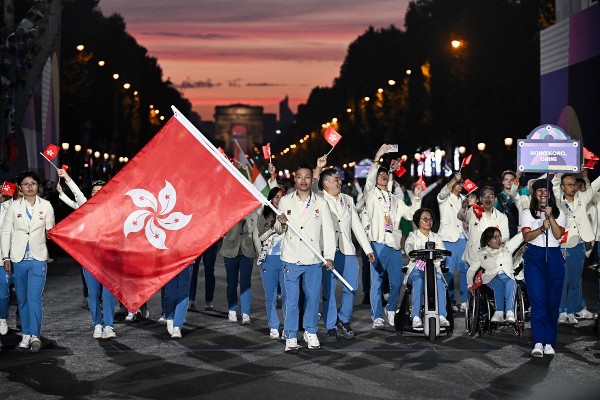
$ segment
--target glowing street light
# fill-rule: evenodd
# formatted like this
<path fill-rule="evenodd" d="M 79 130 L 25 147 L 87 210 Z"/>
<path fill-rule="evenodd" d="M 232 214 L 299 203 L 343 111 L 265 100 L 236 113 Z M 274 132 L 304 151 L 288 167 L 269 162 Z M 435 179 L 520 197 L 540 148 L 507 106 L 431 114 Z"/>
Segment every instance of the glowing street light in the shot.
<path fill-rule="evenodd" d="M 397 83 L 396 82 L 395 80 L 390 80 L 392 79 L 388 80 L 388 84 L 391 86 L 393 86 Z"/>
<path fill-rule="evenodd" d="M 458 149 L 458 150 L 460 154 L 464 154 L 466 152 L 466 148 L 464 146 L 460 146 Z"/>
<path fill-rule="evenodd" d="M 96 158 L 100 158 L 100 154 L 102 154 L 98 151 L 95 151 L 94 153 L 94 157 Z"/>
<path fill-rule="evenodd" d="M 81 151 L 82 146 L 78 144 L 77 143 L 74 147 L 74 150 L 77 152 Z"/>
<path fill-rule="evenodd" d="M 113 79 L 115 80 L 119 79 L 119 74 L 115 73 L 114 75 L 113 73 Z"/>
<path fill-rule="evenodd" d="M 98 62 L 98 66 L 103 67 L 104 67 L 106 63 L 104 62 L 106 61 L 101 60 L 99 61 Z"/>
<path fill-rule="evenodd" d="M 81 44 L 79 45 L 77 45 L 76 48 L 78 51 L 83 51 L 85 48 L 85 46 Z"/>
<path fill-rule="evenodd" d="M 482 152 L 485 151 L 486 145 L 485 143 L 481 142 L 477 144 L 477 146 L 478 150 Z"/>
<path fill-rule="evenodd" d="M 462 41 L 460 40 L 456 40 L 456 39 L 451 41 L 451 46 L 455 49 L 457 49 L 461 47 L 462 45 Z"/>
<path fill-rule="evenodd" d="M 62 145 L 61 145 L 63 150 L 66 151 L 69 149 L 70 145 L 69 143 L 62 143 Z"/>
<path fill-rule="evenodd" d="M 411 75 L 412 73 L 413 72 L 409 69 L 408 69 L 405 71 L 406 75 Z"/>
<path fill-rule="evenodd" d="M 125 83 L 123 86 L 124 89 L 128 89 L 132 86 L 128 83 Z"/>
<path fill-rule="evenodd" d="M 513 138 L 509 137 L 508 137 L 504 139 L 504 143 L 507 147 L 511 147 L 513 143 Z"/>

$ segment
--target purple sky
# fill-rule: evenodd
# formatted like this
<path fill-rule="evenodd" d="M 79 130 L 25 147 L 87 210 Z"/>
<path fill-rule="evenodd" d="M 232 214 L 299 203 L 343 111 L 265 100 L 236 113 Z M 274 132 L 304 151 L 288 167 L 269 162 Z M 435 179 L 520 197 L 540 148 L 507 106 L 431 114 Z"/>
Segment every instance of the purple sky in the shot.
<path fill-rule="evenodd" d="M 119 13 L 124 17 L 128 32 L 157 59 L 164 72 L 164 76 L 176 84 L 205 120 L 212 119 L 215 105 L 242 103 L 265 106 L 265 112 L 277 112 L 278 101 L 288 95 L 294 113 L 298 104 L 305 102 L 312 88 L 316 86 L 330 86 L 338 74 L 349 44 L 371 25 L 377 28 L 393 25 L 403 29 L 408 0 L 249 0 L 236 2 L 224 0 L 100 0 L 100 7 L 105 15 Z"/>

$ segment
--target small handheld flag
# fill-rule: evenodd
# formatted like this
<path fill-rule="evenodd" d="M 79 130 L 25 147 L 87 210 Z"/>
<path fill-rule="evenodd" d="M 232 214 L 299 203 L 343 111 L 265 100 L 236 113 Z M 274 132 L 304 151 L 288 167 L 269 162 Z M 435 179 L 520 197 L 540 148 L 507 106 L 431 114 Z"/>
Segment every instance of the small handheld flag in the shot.
<path fill-rule="evenodd" d="M 59 149 L 58 145 L 50 144 L 42 153 L 43 156 L 50 161 L 57 157 L 59 153 Z"/>
<path fill-rule="evenodd" d="M 470 162 L 472 157 L 472 154 L 471 154 L 464 158 L 461 164 L 460 170 L 466 166 L 469 165 Z"/>
<path fill-rule="evenodd" d="M 12 197 L 14 194 L 17 188 L 17 185 L 11 182 L 9 182 L 5 181 L 2 186 L 2 194 Z"/>
<path fill-rule="evenodd" d="M 476 274 L 474 278 L 472 286 L 472 290 L 475 290 L 481 286 L 482 286 L 483 282 L 482 277 L 482 269 L 480 268 Z"/>
<path fill-rule="evenodd" d="M 469 194 L 478 188 L 478 186 L 472 181 L 468 179 L 466 179 L 463 184 L 463 188 L 467 191 L 467 195 Z"/>
<path fill-rule="evenodd" d="M 262 146 L 263 155 L 264 159 L 266 159 L 270 160 L 271 158 L 271 154 L 270 143 L 269 143 L 266 145 Z"/>
<path fill-rule="evenodd" d="M 341 140 L 342 136 L 337 132 L 330 126 L 325 130 L 324 135 L 325 140 L 332 146 L 332 149 L 325 155 L 329 155 L 333 150 L 338 142 Z"/>

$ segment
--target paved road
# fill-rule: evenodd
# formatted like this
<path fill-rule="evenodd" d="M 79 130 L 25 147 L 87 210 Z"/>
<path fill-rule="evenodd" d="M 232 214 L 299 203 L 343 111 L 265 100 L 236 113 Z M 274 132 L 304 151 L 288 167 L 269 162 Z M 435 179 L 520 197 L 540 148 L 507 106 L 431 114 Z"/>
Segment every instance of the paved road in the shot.
<path fill-rule="evenodd" d="M 264 296 L 258 270 L 254 271 L 253 323 L 249 326 L 228 323 L 226 313 L 224 268 L 221 256 L 217 262 L 217 287 L 214 312 L 189 312 L 182 341 L 171 340 L 164 327 L 156 323 L 161 300 L 155 295 L 149 303 L 152 314 L 149 320 L 126 324 L 121 316 L 114 325 L 119 338 L 111 341 L 93 340 L 88 310 L 81 308 L 81 280 L 76 264 L 69 258 L 63 257 L 50 264 L 44 299 L 43 350 L 38 354 L 15 349 L 20 338 L 14 330 L 1 338 L 0 365 L 0 399 L 88 398 L 151 399 L 194 398 L 301 399 L 389 399 L 393 398 L 454 399 L 600 399 L 600 346 L 591 321 L 582 322 L 577 327 L 561 327 L 557 356 L 534 359 L 529 356 L 531 331 L 527 329 L 524 337 L 518 338 L 510 330 L 481 338 L 470 338 L 457 328 L 451 337 L 444 337 L 432 344 L 420 336 L 396 336 L 391 327 L 386 331 L 372 331 L 368 306 L 357 305 L 353 325 L 358 337 L 350 341 L 342 339 L 334 344 L 322 343 L 322 350 L 302 351 L 297 355 L 283 354 L 283 342 L 269 341 L 263 302 Z M 597 303 L 597 278 L 586 270 L 586 298 L 593 309 Z M 202 298 L 204 284 L 201 272 L 199 279 L 199 298 Z M 457 327 L 464 327 L 464 318 L 457 313 Z M 14 317 L 8 321 L 14 329 Z"/>

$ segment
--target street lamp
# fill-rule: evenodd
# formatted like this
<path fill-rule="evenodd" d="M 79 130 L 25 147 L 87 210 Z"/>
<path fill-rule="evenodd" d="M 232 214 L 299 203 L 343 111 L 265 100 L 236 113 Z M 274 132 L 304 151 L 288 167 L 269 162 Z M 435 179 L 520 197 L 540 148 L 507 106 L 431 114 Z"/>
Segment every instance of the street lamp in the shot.
<path fill-rule="evenodd" d="M 100 153 L 101 152 L 98 151 L 94 152 L 94 156 L 95 158 L 99 158 L 100 157 Z"/>
<path fill-rule="evenodd" d="M 74 146 L 74 150 L 77 152 L 81 151 L 82 146 L 78 144 Z"/>
<path fill-rule="evenodd" d="M 504 143 L 507 147 L 511 147 L 513 143 L 513 138 L 509 137 L 508 137 L 504 139 Z"/>
<path fill-rule="evenodd" d="M 462 45 L 462 41 L 460 40 L 455 40 L 457 39 L 453 40 L 450 43 L 453 48 L 456 49 L 460 48 Z"/>
<path fill-rule="evenodd" d="M 62 146 L 61 144 L 63 150 L 66 151 L 68 151 L 70 146 L 70 144 L 65 142 L 66 143 L 62 143 Z"/>
<path fill-rule="evenodd" d="M 482 152 L 485 151 L 486 145 L 485 143 L 481 142 L 477 144 L 477 149 Z"/>
<path fill-rule="evenodd" d="M 460 154 L 464 154 L 466 152 L 466 148 L 464 146 L 460 146 L 458 149 L 458 150 Z"/>

